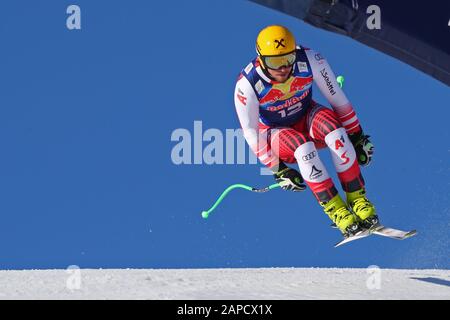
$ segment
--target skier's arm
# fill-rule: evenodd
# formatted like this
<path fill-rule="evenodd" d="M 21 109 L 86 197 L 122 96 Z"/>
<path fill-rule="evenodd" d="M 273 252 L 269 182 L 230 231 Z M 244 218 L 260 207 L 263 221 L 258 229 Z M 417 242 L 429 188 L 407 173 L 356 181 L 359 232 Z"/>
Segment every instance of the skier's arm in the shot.
<path fill-rule="evenodd" d="M 267 136 L 259 131 L 259 102 L 254 91 L 249 82 L 245 77 L 241 77 L 236 84 L 234 96 L 235 106 L 240 123 L 243 130 L 243 134 L 250 148 L 264 165 L 273 170 L 278 170 L 279 160 L 271 151 L 267 143 Z"/>
<path fill-rule="evenodd" d="M 305 50 L 312 69 L 314 80 L 321 92 L 331 105 L 348 134 L 352 134 L 361 131 L 361 127 L 353 107 L 343 91 L 338 84 L 334 73 L 326 60 L 318 53 L 312 50 Z"/>
<path fill-rule="evenodd" d="M 368 136 L 364 134 L 358 119 L 352 105 L 347 98 L 343 91 L 338 84 L 334 73 L 326 60 L 318 53 L 312 50 L 305 50 L 306 53 L 311 66 L 315 82 L 322 93 L 331 105 L 348 134 L 351 141 L 355 148 L 358 158 L 359 165 L 368 165 L 371 161 L 374 150 L 374 146 L 370 141 Z"/>

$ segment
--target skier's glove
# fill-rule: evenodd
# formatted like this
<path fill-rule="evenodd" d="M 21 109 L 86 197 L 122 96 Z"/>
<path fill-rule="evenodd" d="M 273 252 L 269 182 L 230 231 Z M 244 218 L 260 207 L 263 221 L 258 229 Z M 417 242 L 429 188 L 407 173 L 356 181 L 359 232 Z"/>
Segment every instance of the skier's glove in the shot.
<path fill-rule="evenodd" d="M 279 171 L 274 173 L 274 177 L 276 181 L 284 190 L 288 190 L 296 192 L 305 190 L 307 186 L 303 183 L 304 181 L 300 173 L 294 169 L 291 168 L 284 165 L 284 166 L 280 167 Z"/>
<path fill-rule="evenodd" d="M 372 160 L 373 155 L 374 151 L 374 146 L 369 139 L 370 137 L 369 135 L 365 135 L 361 129 L 360 132 L 354 134 L 350 134 L 349 137 L 355 149 L 357 157 L 358 163 L 363 166 L 368 166 Z"/>

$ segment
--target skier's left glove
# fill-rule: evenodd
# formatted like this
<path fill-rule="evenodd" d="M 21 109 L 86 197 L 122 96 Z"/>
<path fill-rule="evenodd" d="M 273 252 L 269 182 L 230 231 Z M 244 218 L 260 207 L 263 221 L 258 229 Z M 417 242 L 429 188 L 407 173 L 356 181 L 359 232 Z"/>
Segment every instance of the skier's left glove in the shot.
<path fill-rule="evenodd" d="M 372 160 L 373 155 L 374 151 L 374 146 L 369 139 L 370 137 L 369 135 L 365 135 L 361 129 L 359 132 L 353 134 L 349 134 L 349 137 L 355 149 L 357 157 L 358 163 L 363 166 L 368 166 Z"/>
<path fill-rule="evenodd" d="M 283 164 L 282 165 L 277 172 L 274 173 L 274 177 L 282 189 L 296 192 L 305 190 L 306 186 L 302 177 L 300 173 L 294 169 L 290 168 Z"/>

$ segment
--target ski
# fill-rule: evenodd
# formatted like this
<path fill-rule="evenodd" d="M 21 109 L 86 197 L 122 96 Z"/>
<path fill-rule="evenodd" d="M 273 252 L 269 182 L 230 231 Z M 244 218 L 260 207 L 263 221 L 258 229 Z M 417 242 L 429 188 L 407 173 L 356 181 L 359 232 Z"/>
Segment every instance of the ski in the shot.
<path fill-rule="evenodd" d="M 364 230 L 354 235 L 347 237 L 340 241 L 341 242 L 336 243 L 334 247 L 338 247 L 345 244 L 350 242 L 353 241 L 364 238 L 371 235 L 371 234 L 370 230 Z"/>
<path fill-rule="evenodd" d="M 388 227 L 381 225 L 377 225 L 370 229 L 366 229 L 360 232 L 353 236 L 350 236 L 344 239 L 337 243 L 334 247 L 340 246 L 350 242 L 364 238 L 373 234 L 398 240 L 403 240 L 411 237 L 417 234 L 417 230 L 405 231 Z"/>
<path fill-rule="evenodd" d="M 405 231 L 391 228 L 383 226 L 380 227 L 382 228 L 378 228 L 372 232 L 374 234 L 390 238 L 399 240 L 403 240 L 413 236 L 417 234 L 417 230 Z"/>

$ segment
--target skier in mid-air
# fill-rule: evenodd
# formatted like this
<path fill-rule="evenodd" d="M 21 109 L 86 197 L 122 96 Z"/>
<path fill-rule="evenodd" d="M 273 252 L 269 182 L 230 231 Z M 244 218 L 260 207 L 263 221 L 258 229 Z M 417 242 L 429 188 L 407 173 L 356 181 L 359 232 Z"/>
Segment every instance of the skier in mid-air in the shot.
<path fill-rule="evenodd" d="M 289 30 L 283 26 L 274 25 L 264 28 L 257 37 L 256 44 L 257 57 L 242 70 L 237 81 L 234 96 L 236 110 L 247 142 L 260 161 L 271 169 L 277 182 L 284 190 L 301 191 L 306 189 L 305 181 L 326 213 L 339 229 L 345 237 L 352 236 L 364 229 L 371 228 L 379 223 L 375 208 L 366 196 L 365 183 L 361 174 L 359 165 L 368 165 L 371 161 L 374 147 L 368 136 L 364 134 L 353 107 L 337 83 L 335 76 L 328 63 L 319 53 L 296 44 L 295 38 Z M 317 149 L 329 148 L 342 187 L 346 194 L 346 202 L 342 199 L 320 158 Z M 312 100 L 312 86 L 313 80 L 331 105 L 332 109 L 323 106 Z M 300 173 L 284 163 L 298 163 Z"/>

